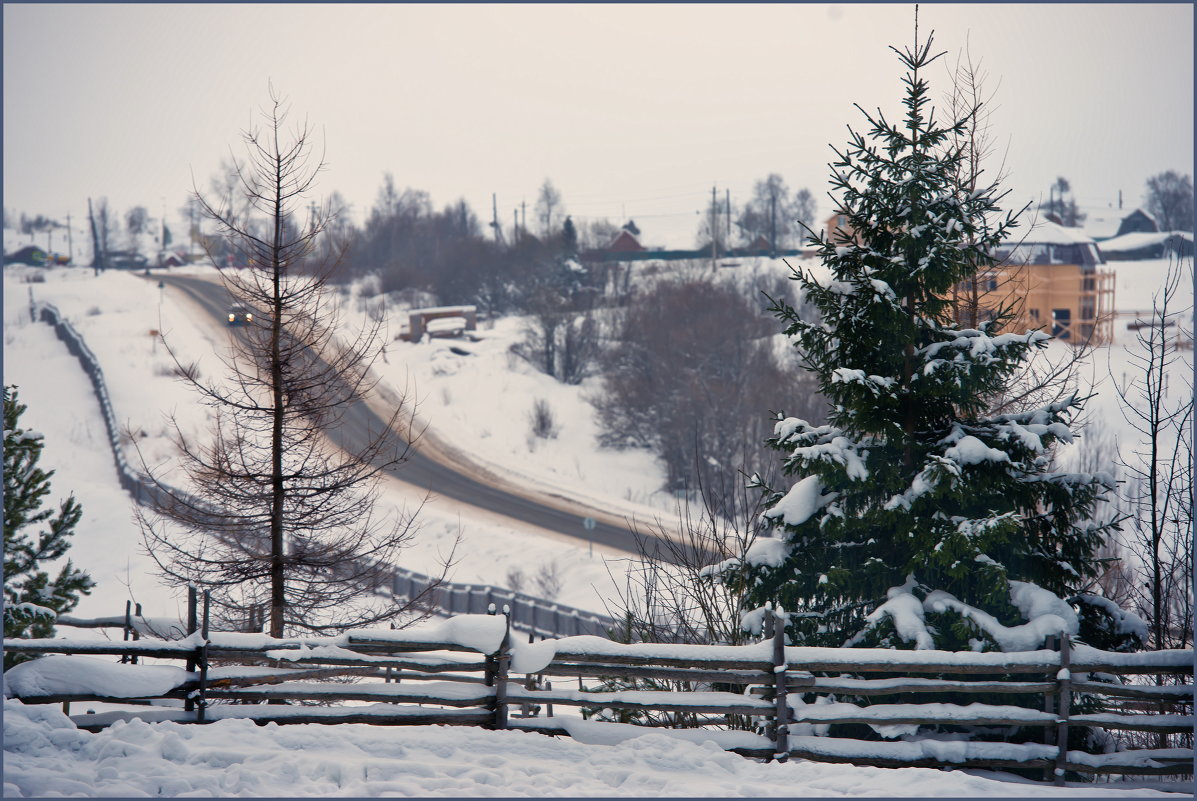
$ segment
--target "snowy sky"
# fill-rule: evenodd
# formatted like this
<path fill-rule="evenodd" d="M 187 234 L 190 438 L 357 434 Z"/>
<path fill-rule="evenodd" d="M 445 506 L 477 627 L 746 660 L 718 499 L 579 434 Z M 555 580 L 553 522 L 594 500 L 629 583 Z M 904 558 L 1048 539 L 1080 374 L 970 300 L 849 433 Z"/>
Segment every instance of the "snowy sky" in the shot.
<path fill-rule="evenodd" d="M 4 4 L 4 204 L 8 209 L 81 219 L 89 197 L 107 196 L 119 213 L 136 204 L 174 218 L 195 176 L 202 188 L 266 97 L 268 79 L 290 98 L 297 118 L 306 115 L 326 141 L 328 166 L 320 189 L 341 191 L 361 219 L 389 170 L 400 185 L 428 190 L 438 206 L 462 197 L 487 221 L 494 191 L 504 226 L 521 200 L 532 206 L 543 178 L 552 178 L 574 217 L 635 217 L 652 241 L 654 228 L 691 227 L 713 184 L 744 201 L 754 181 L 773 171 L 823 197 L 831 152 L 862 119 L 851 103 L 894 110 L 901 95 L 900 68 L 888 46 L 912 41 L 913 4 L 473 5 Z M 1167 169 L 1193 172 L 1193 10 L 1190 4 L 923 4 L 920 24 L 953 59 L 968 42 L 997 92 L 993 128 L 1006 157 L 1013 200 L 1038 198 L 1058 174 L 1067 177 L 1083 205 L 1138 204 L 1146 177 Z M 930 73 L 937 100 L 949 85 L 943 59 Z"/>

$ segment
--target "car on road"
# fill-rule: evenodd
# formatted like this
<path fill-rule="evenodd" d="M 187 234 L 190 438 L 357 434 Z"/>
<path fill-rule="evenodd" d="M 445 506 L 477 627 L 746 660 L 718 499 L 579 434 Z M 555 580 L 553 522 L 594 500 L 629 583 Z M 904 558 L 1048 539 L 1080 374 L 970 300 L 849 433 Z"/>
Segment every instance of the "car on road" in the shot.
<path fill-rule="evenodd" d="M 251 324 L 253 321 L 253 313 L 246 307 L 242 305 L 235 305 L 230 308 L 228 315 L 228 326 L 234 326 Z"/>

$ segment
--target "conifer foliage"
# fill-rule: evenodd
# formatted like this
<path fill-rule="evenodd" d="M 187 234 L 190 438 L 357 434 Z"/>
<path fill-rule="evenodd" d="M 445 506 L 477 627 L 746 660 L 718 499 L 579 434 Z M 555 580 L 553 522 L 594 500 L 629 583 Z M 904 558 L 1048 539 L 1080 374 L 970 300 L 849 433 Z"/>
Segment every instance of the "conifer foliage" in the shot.
<path fill-rule="evenodd" d="M 744 559 L 723 565 L 724 580 L 741 584 L 754 606 L 773 600 L 789 612 L 791 641 L 804 645 L 1009 650 L 1039 648 L 1047 634 L 1078 632 L 1079 618 L 1112 637 L 1129 627 L 1114 620 L 1094 625 L 1093 614 L 1111 614 L 1109 603 L 1089 603 L 1078 617 L 1083 591 L 1096 571 L 1095 551 L 1117 519 L 1090 522 L 1096 504 L 1114 485 L 1110 476 L 1052 472 L 1051 448 L 1071 439 L 1069 422 L 1084 400 L 1077 398 L 1018 414 L 987 415 L 987 402 L 1012 379 L 1020 363 L 1049 338 L 1041 332 L 1000 332 L 1009 312 L 974 329 L 960 329 L 951 318 L 952 285 L 995 264 L 993 252 L 1017 225 L 1018 213 L 1002 213 L 997 184 L 960 185 L 961 138 L 970 115 L 940 125 L 929 105 L 926 69 L 940 54 L 932 55 L 933 35 L 920 43 L 916 20 L 914 48 L 895 51 L 906 69 L 903 121 L 865 112 L 867 135 L 850 129 L 850 141 L 832 165 L 831 181 L 847 225 L 811 238 L 832 277 L 821 282 L 801 269 L 792 276 L 821 314 L 816 322 L 805 321 L 784 301 L 772 306 L 831 406 L 825 426 L 779 415 L 771 445 L 784 455 L 783 471 L 797 480 L 787 492 L 767 488 L 766 518 L 781 538 L 760 540 Z"/>
<path fill-rule="evenodd" d="M 44 564 L 64 557 L 83 511 L 72 494 L 56 510 L 43 506 L 53 473 L 38 467 L 44 445 L 41 434 L 22 428 L 20 419 L 27 407 L 19 402 L 17 389 L 14 385 L 3 390 L 4 452 L 4 637 L 42 637 L 53 636 L 56 615 L 73 610 L 82 595 L 89 593 L 94 583 L 86 573 L 78 569 L 68 560 L 52 580 Z M 19 660 L 6 653 L 5 668 Z"/>

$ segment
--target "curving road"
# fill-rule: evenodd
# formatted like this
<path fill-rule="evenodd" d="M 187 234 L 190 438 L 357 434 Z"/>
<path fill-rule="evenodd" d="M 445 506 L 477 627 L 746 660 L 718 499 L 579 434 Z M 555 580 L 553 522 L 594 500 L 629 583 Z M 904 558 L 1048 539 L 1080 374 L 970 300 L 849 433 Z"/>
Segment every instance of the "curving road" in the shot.
<path fill-rule="evenodd" d="M 426 431 L 409 450 L 405 462 L 390 472 L 395 479 L 484 512 L 506 518 L 505 522 L 516 529 L 534 527 L 578 541 L 592 542 L 598 549 L 637 554 L 637 543 L 630 526 L 604 510 L 590 508 L 564 497 L 533 493 L 454 456 L 453 450 Z M 336 438 L 351 452 L 360 449 L 368 438 L 383 430 L 388 439 L 386 452 L 409 445 L 397 431 L 387 428 L 385 421 L 390 415 L 385 409 L 381 414 L 365 402 L 355 399 L 346 411 Z M 225 324 L 230 303 L 229 294 L 221 284 L 200 278 L 171 275 L 156 275 L 151 278 L 183 293 L 221 325 Z M 596 520 L 595 528 L 588 532 L 583 528 L 586 516 Z M 649 526 L 641 526 L 641 536 L 649 536 Z"/>

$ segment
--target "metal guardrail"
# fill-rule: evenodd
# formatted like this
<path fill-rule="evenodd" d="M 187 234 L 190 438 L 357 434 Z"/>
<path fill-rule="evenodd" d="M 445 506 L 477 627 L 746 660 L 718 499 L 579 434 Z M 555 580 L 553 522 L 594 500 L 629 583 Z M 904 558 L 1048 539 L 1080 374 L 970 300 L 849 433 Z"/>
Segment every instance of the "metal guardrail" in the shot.
<path fill-rule="evenodd" d="M 512 628 L 540 637 L 565 637 L 586 634 L 604 636 L 618 624 L 613 618 L 563 605 L 496 586 L 443 581 L 428 597 L 427 602 L 436 613 L 445 615 L 486 613 L 491 603 L 498 609 L 509 608 Z M 78 358 L 91 383 L 102 412 L 120 484 L 140 504 L 149 504 L 160 492 L 148 478 L 129 465 L 120 446 L 120 431 L 98 361 L 81 336 L 54 305 L 44 302 L 34 302 L 31 309 L 33 318 L 50 324 L 71 353 Z M 405 568 L 393 567 L 391 593 L 395 598 L 413 599 L 438 581 L 434 578 Z"/>

